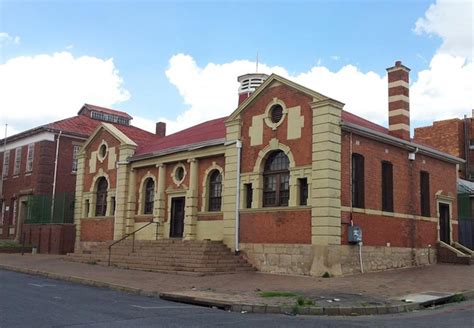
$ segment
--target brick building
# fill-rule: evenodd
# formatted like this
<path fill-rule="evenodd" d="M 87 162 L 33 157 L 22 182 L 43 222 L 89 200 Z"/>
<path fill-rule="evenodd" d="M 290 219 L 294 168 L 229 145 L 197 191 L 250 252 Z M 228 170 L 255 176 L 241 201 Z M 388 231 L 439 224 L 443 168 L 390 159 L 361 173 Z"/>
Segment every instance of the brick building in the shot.
<path fill-rule="evenodd" d="M 474 125 L 473 118 L 465 116 L 462 120 L 458 118 L 436 121 L 432 125 L 423 127 L 415 128 L 414 133 L 414 141 L 419 143 L 424 144 L 465 160 L 465 163 L 460 165 L 459 172 L 459 176 L 463 179 L 474 181 Z"/>
<path fill-rule="evenodd" d="M 447 243 L 457 240 L 456 165 L 462 162 L 459 158 L 410 141 L 409 100 L 409 70 L 398 61 L 388 72 L 389 90 L 388 129 L 343 110 L 344 104 L 276 75 L 250 74 L 239 77 L 239 105 L 228 117 L 212 120 L 157 140 L 138 142 L 112 125 L 102 124 L 87 141 L 78 158 L 75 217 L 77 250 L 88 249 L 101 242 L 120 238 L 154 220 L 161 223 L 157 231 L 152 224 L 137 235 L 139 239 L 169 238 L 222 241 L 232 249 L 243 253 L 251 263 L 262 271 L 312 275 L 319 275 L 325 272 L 336 274 L 378 270 L 436 262 L 436 243 L 441 240 Z M 362 244 L 357 242 L 358 227 L 362 232 Z"/>
<path fill-rule="evenodd" d="M 23 222 L 29 217 L 41 214 L 32 212 L 28 202 L 31 196 L 48 195 L 49 202 L 42 208 L 52 217 L 59 213 L 54 213 L 56 208 L 50 200 L 52 196 L 72 194 L 72 201 L 75 190 L 77 167 L 77 153 L 84 142 L 101 122 L 109 122 L 126 133 L 140 135 L 141 141 L 155 135 L 128 125 L 132 117 L 122 112 L 96 106 L 85 104 L 76 116 L 34 128 L 9 137 L 0 141 L 0 161 L 2 176 L 0 180 L 0 238 L 20 240 Z M 69 229 L 74 237 L 72 221 Z"/>

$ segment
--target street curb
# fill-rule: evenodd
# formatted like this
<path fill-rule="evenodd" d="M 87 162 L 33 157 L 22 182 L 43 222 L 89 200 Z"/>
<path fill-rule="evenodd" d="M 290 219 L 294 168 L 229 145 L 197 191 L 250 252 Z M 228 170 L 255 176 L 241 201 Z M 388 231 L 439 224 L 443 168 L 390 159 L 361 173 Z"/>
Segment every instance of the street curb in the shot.
<path fill-rule="evenodd" d="M 234 312 L 249 313 L 283 314 L 292 315 L 300 314 L 305 315 L 349 316 L 389 314 L 408 312 L 419 310 L 427 306 L 427 304 L 419 303 L 413 303 L 393 305 L 358 307 L 304 307 L 287 305 L 285 306 L 280 306 L 261 304 L 252 304 L 218 300 L 210 298 L 198 297 L 172 293 L 165 293 L 146 291 L 141 289 L 89 279 L 67 275 L 58 274 L 34 269 L 23 268 L 2 264 L 0 264 L 0 269 L 33 275 L 43 276 L 49 278 L 90 286 L 109 289 L 144 296 L 158 297 L 162 299 L 181 303 L 212 307 Z M 461 295 L 466 299 L 474 299 L 474 290 L 457 293 L 453 296 Z M 443 298 L 443 303 L 449 303 L 454 300 Z"/>
<path fill-rule="evenodd" d="M 258 313 L 294 315 L 298 314 L 303 315 L 352 316 L 363 315 L 372 315 L 407 312 L 421 309 L 421 304 L 416 303 L 393 305 L 359 307 L 304 307 L 293 305 L 280 306 L 261 304 L 255 304 L 241 303 L 229 301 L 214 300 L 210 298 L 199 297 L 170 293 L 160 293 L 160 298 L 171 301 L 202 306 L 212 306 L 229 311 L 245 313 Z"/>

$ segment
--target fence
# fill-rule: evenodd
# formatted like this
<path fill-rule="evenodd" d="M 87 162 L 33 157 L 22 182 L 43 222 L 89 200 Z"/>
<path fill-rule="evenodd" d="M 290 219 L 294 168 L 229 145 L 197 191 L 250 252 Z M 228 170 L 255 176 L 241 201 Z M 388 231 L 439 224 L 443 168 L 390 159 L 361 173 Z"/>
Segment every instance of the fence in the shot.
<path fill-rule="evenodd" d="M 474 249 L 474 230 L 473 203 L 472 199 L 468 193 L 458 194 L 458 214 L 459 212 L 458 222 L 459 242 L 470 249 Z"/>
<path fill-rule="evenodd" d="M 34 195 L 28 196 L 27 203 L 27 214 L 25 220 L 25 224 L 51 224 L 74 223 L 74 193 L 60 193 L 55 195 L 53 203 L 51 195 Z"/>

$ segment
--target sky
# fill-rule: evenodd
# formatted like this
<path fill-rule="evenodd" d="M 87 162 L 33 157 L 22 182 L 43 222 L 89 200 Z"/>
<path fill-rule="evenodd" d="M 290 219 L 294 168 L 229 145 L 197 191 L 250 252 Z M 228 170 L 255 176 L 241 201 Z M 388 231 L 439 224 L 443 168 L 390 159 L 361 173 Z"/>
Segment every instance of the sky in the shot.
<path fill-rule="evenodd" d="M 412 128 L 429 124 L 440 119 L 469 116 L 474 108 L 474 74 L 473 61 L 474 45 L 473 2 L 466 0 L 409 1 L 405 0 L 378 1 L 374 0 L 314 1 L 287 0 L 233 1 L 140 1 L 124 0 L 42 1 L 0 0 L 0 136 L 4 136 L 6 123 L 8 136 L 45 123 L 76 115 L 84 102 L 125 111 L 134 116 L 133 125 L 152 131 L 156 121 L 167 122 L 167 132 L 171 133 L 207 120 L 228 115 L 237 107 L 238 75 L 255 72 L 258 53 L 258 72 L 278 74 L 344 103 L 346 110 L 386 126 L 388 117 L 386 69 L 399 59 L 410 68 L 410 99 Z"/>

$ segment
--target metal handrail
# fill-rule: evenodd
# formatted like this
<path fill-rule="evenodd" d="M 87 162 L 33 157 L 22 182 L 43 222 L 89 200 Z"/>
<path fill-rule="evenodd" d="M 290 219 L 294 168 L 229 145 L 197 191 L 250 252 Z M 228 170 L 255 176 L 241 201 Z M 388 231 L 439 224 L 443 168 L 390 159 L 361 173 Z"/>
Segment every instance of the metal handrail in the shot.
<path fill-rule="evenodd" d="M 145 225 L 134 231 L 126 235 L 120 239 L 114 242 L 108 246 L 108 266 L 110 266 L 111 262 L 111 247 L 121 242 L 131 236 L 133 236 L 132 241 L 132 253 L 134 252 L 135 238 L 135 234 L 139 231 L 147 227 L 152 224 L 156 224 L 156 235 L 155 237 L 157 241 L 158 239 L 158 228 L 160 223 L 158 222 L 150 221 L 152 222 L 149 222 Z"/>

